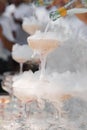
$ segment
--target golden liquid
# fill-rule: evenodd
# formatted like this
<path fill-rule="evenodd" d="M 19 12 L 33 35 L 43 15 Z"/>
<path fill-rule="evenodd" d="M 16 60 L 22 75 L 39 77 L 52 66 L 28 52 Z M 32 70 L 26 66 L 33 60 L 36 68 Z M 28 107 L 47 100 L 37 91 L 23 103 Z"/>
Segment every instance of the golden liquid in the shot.
<path fill-rule="evenodd" d="M 40 26 L 36 25 L 29 25 L 25 24 L 27 25 L 22 25 L 23 30 L 29 34 L 31 34 L 31 35 L 35 33 L 36 31 L 40 29 Z"/>
<path fill-rule="evenodd" d="M 44 52 L 47 52 L 45 53 L 52 51 L 56 48 L 57 48 L 58 44 L 58 41 L 53 39 L 29 39 L 29 46 L 33 49 Z"/>
<path fill-rule="evenodd" d="M 16 58 L 18 57 L 13 56 L 13 58 L 16 62 L 21 63 L 27 62 L 26 61 L 26 59 L 20 58 Z"/>

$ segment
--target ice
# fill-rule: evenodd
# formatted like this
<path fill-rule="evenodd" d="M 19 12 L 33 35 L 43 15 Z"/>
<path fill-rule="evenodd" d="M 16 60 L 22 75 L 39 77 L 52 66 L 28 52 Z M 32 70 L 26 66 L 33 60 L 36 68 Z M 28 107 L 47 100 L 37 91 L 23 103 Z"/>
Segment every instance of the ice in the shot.
<path fill-rule="evenodd" d="M 83 127 L 82 122 L 84 122 L 84 126 L 86 129 L 86 124 L 85 120 L 87 120 L 86 115 L 85 116 L 87 105 L 86 105 L 87 100 L 86 96 L 87 90 L 87 77 L 86 73 L 78 72 L 73 72 L 73 73 L 69 71 L 62 73 L 55 72 L 50 74 L 48 73 L 46 73 L 46 80 L 37 80 L 39 79 L 40 71 L 33 73 L 30 71 L 26 72 L 25 72 L 21 75 L 17 76 L 13 78 L 13 87 L 14 95 L 24 102 L 26 102 L 37 101 L 38 105 L 41 109 L 44 108 L 44 100 L 51 102 L 58 111 L 60 115 L 61 122 L 60 123 L 58 122 L 57 126 L 53 125 L 56 127 L 60 126 L 61 129 L 62 130 L 61 126 L 62 127 L 64 127 L 65 130 L 74 130 L 72 129 L 80 130 L 80 126 L 81 128 Z M 35 125 L 38 129 L 39 128 L 39 124 L 32 123 L 32 118 L 29 119 L 31 119 L 30 121 L 34 128 Z M 64 110 L 66 112 L 66 116 L 61 118 L 61 112 Z M 62 126 L 61 125 L 62 120 L 64 126 Z M 39 119 L 37 119 L 34 118 L 35 122 Z M 44 120 L 43 118 L 44 124 L 46 120 Z M 52 122 L 53 123 L 56 121 Z M 50 127 L 49 130 L 51 129 Z M 38 118 L 37 116 L 36 118 Z M 82 116 L 79 116 L 80 115 Z M 49 119 L 48 120 L 49 122 Z"/>
<path fill-rule="evenodd" d="M 77 44 L 75 40 L 76 39 L 72 39 L 64 43 L 62 47 L 61 45 L 60 47 L 54 50 L 56 51 L 49 54 L 51 55 L 48 55 L 47 60 L 47 62 L 46 69 L 50 71 L 56 71 L 61 73 L 65 73 L 64 72 L 69 70 L 70 71 L 72 72 L 81 71 L 79 72 L 83 71 L 87 71 L 87 57 L 86 59 L 87 51 L 87 44 L 86 44 L 87 42 L 82 40 L 81 39 L 83 38 L 80 38 L 80 42 L 79 40 L 77 40 Z"/>
<path fill-rule="evenodd" d="M 14 78 L 15 79 L 13 85 L 14 90 L 14 94 L 16 94 L 17 96 L 17 91 L 19 91 L 18 95 L 24 96 L 26 98 L 27 96 L 28 100 L 35 99 L 35 100 L 38 99 L 42 98 L 57 102 L 58 99 L 64 94 L 69 94 L 73 95 L 73 94 L 75 95 L 76 94 L 80 97 L 85 97 L 85 95 L 80 94 L 85 92 L 87 92 L 87 88 L 86 83 L 87 85 L 87 79 L 86 81 L 87 77 L 85 73 L 82 73 L 84 74 L 78 72 L 76 73 L 72 73 L 68 71 L 64 73 L 60 73 L 62 74 L 56 72 L 49 75 L 50 74 L 46 74 L 46 79 L 47 79 L 46 81 L 42 80 L 43 81 L 39 80 L 41 81 L 37 80 L 39 79 L 40 72 L 39 71 L 34 74 L 30 71 L 29 72 L 25 72 L 20 76 L 16 77 L 16 79 Z"/>

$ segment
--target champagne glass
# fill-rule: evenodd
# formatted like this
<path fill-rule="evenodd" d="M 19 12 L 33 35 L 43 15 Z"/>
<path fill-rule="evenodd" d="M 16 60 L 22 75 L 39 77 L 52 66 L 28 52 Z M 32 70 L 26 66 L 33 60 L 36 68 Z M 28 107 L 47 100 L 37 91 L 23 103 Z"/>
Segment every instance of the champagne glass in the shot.
<path fill-rule="evenodd" d="M 40 22 L 33 16 L 29 18 L 24 18 L 23 21 L 22 27 L 24 31 L 30 35 L 32 35 L 38 30 L 40 30 L 41 26 Z"/>
<path fill-rule="evenodd" d="M 27 98 L 26 91 L 27 91 L 29 90 L 25 87 L 23 87 L 19 88 L 21 87 L 17 88 L 13 87 L 13 91 L 15 96 L 17 97 L 19 103 L 19 107 L 20 111 L 19 109 L 19 115 L 18 119 L 21 125 L 21 128 L 27 129 L 25 128 L 29 129 L 30 128 L 29 117 L 29 102 L 30 104 L 29 99 L 29 95 Z"/>
<path fill-rule="evenodd" d="M 58 40 L 55 38 L 47 37 L 47 34 L 49 36 L 55 33 L 49 32 L 51 33 L 47 32 L 43 33 L 45 32 L 41 33 L 40 33 L 36 35 L 37 37 L 32 36 L 28 37 L 27 41 L 28 41 L 29 46 L 34 50 L 38 51 L 38 54 L 39 52 L 41 62 L 40 67 L 41 70 L 40 79 L 43 79 L 45 72 L 46 59 L 48 54 L 58 47 Z"/>
<path fill-rule="evenodd" d="M 24 45 L 15 44 L 12 49 L 12 58 L 17 62 L 20 64 L 20 74 L 22 74 L 23 70 L 23 64 L 29 60 L 32 53 L 32 52 L 28 45 L 24 44 Z"/>

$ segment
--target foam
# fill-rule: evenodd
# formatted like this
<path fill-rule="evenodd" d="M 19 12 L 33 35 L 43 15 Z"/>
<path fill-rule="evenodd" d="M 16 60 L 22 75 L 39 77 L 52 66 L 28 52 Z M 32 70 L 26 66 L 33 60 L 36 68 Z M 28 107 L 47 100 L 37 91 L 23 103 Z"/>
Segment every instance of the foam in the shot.
<path fill-rule="evenodd" d="M 28 18 L 24 18 L 23 22 L 22 27 L 24 30 L 26 32 L 32 35 L 33 34 L 42 27 L 41 26 L 41 25 L 39 21 L 32 16 L 33 17 Z"/>
<path fill-rule="evenodd" d="M 57 36 L 58 37 L 57 35 L 59 35 L 55 32 L 45 32 L 37 31 L 35 34 L 27 38 L 30 39 L 51 39 L 58 40 Z"/>
<path fill-rule="evenodd" d="M 28 45 L 23 45 L 15 44 L 12 49 L 12 56 L 14 60 L 15 58 L 18 59 L 24 59 L 26 61 L 30 60 L 31 56 L 33 52 L 32 53 L 31 47 L 30 49 Z"/>
<path fill-rule="evenodd" d="M 68 71 L 64 73 L 60 73 L 62 74 L 56 72 L 49 75 L 50 74 L 46 74 L 45 79 L 46 80 L 39 80 L 40 71 L 37 72 L 33 74 L 31 71 L 27 71 L 29 72 L 25 72 L 21 75 L 17 77 L 16 78 L 13 82 L 14 93 L 17 97 L 21 98 L 22 96 L 22 100 L 34 100 L 43 99 L 41 98 L 51 101 L 56 101 L 56 103 L 58 99 L 64 94 L 69 94 L 73 95 L 73 94 L 77 93 L 79 97 L 82 97 L 81 93 L 86 92 L 87 92 L 87 88 L 86 83 L 87 85 L 87 79 L 86 81 L 87 77 L 85 73 L 82 73 L 84 74 L 77 72 L 79 73 L 72 73 Z"/>

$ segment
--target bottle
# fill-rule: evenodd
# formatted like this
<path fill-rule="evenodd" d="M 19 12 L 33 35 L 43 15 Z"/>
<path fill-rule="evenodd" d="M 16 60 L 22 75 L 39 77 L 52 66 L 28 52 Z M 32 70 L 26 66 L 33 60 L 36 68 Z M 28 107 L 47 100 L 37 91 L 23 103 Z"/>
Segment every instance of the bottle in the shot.
<path fill-rule="evenodd" d="M 76 0 L 69 0 L 71 1 L 67 2 L 67 4 L 62 7 L 58 8 L 57 10 L 50 13 L 49 15 L 50 19 L 54 21 L 61 17 L 63 17 L 67 15 L 67 13 L 68 9 L 75 8 L 76 5 L 78 5 L 78 7 L 83 7 L 81 6 L 86 7 L 87 5 L 87 0 L 80 0 L 82 1 Z"/>
<path fill-rule="evenodd" d="M 46 6 L 52 3 L 52 0 L 36 0 L 35 3 L 37 6 L 42 6 L 42 5 Z"/>
<path fill-rule="evenodd" d="M 51 20 L 55 21 L 56 20 L 61 17 L 63 17 L 67 15 L 67 11 L 66 8 L 62 7 L 57 10 L 52 12 L 51 12 L 49 16 Z"/>
<path fill-rule="evenodd" d="M 44 1 L 42 0 L 36 0 L 35 3 L 36 6 L 44 5 Z"/>

